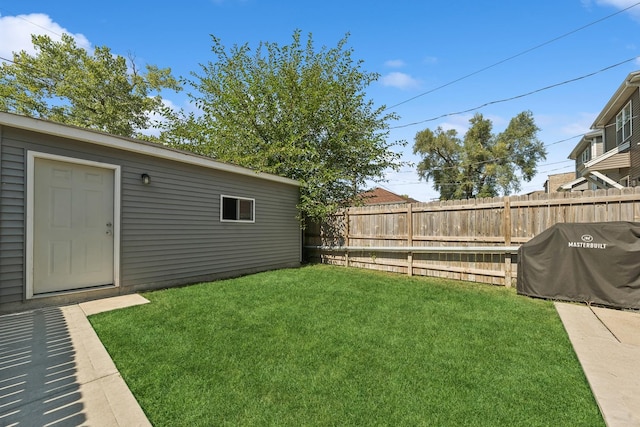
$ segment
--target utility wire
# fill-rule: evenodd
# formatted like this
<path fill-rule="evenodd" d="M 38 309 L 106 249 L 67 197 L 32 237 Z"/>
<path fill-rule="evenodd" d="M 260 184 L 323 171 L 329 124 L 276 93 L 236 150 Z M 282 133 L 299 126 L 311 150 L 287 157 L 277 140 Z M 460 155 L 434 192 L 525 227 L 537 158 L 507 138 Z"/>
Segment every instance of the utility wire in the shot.
<path fill-rule="evenodd" d="M 568 164 L 567 165 L 550 169 L 538 170 L 536 175 L 572 168 L 576 160 L 568 159 L 560 161 L 543 163 L 538 164 L 537 167 L 546 167 L 556 165 Z M 584 136 L 584 134 L 579 134 L 567 138 L 543 145 L 544 147 L 548 147 L 572 140 L 573 139 Z M 498 158 L 494 158 L 469 164 L 470 166 L 479 165 L 484 163 L 488 163 L 496 161 L 505 160 L 509 158 L 509 156 Z M 402 182 L 394 185 L 413 185 L 425 182 L 425 181 L 421 179 L 417 181 Z M 449 169 L 455 169 L 459 167 L 457 164 L 452 166 L 445 166 L 433 169 L 436 171 L 441 171 Z M 452 182 L 448 183 L 441 183 L 440 186 L 456 186 L 462 184 L 461 182 Z M 408 171 L 403 171 L 397 172 L 402 174 L 407 173 L 418 173 L 414 170 L 410 170 Z M 613 122 L 612 124 L 606 125 L 606 127 L 615 126 L 617 125 Z M 640 116 L 632 116 L 631 119 L 634 119 Z"/>
<path fill-rule="evenodd" d="M 560 140 L 551 143 L 543 144 L 543 147 L 548 147 L 572 140 L 573 139 L 584 136 L 584 134 L 579 134 Z M 494 158 L 483 161 L 475 162 L 469 165 L 478 165 L 480 164 L 503 160 L 507 160 L 510 156 L 503 156 L 505 157 Z M 566 160 L 553 163 L 542 163 L 538 166 L 546 166 L 563 163 L 574 162 L 574 160 Z M 458 164 L 453 166 L 447 166 L 435 169 L 433 170 L 441 170 L 459 168 Z M 412 171 L 401 171 L 397 173 L 412 173 L 415 171 L 411 170 Z M 609 127 L 616 126 L 616 122 L 611 124 L 604 126 Z M 640 116 L 633 116 L 629 119 L 636 119 Z"/>
<path fill-rule="evenodd" d="M 486 160 L 472 163 L 468 164 L 471 166 L 505 160 L 509 159 L 510 155 L 502 157 L 493 158 Z M 579 134 L 571 137 L 560 140 L 547 144 L 543 144 L 543 147 L 547 147 L 559 144 L 582 136 L 583 138 L 584 134 Z M 569 159 L 561 161 L 549 163 L 542 163 L 536 166 L 548 166 L 552 165 L 572 162 L 573 163 L 576 161 Z M 449 169 L 455 169 L 461 167 L 458 165 L 454 165 L 450 166 L 445 166 L 437 168 L 432 169 L 438 171 Z M 616 122 L 605 126 L 606 127 L 616 126 Z M 640 116 L 632 116 L 630 120 L 636 119 Z M 402 171 L 398 173 L 408 173 L 413 171 Z"/>
<path fill-rule="evenodd" d="M 575 33 L 604 21 L 633 8 L 640 5 L 640 1 L 623 9 L 580 27 L 530 48 L 485 67 L 470 73 L 444 84 L 417 95 L 386 108 L 382 111 L 386 111 L 412 101 L 416 99 L 459 82 L 473 76 L 502 64 L 557 41 Z"/>
<path fill-rule="evenodd" d="M 639 5 L 640 1 L 621 10 L 573 30 L 509 57 L 443 85 L 418 95 L 387 108 L 385 111 L 430 93 L 458 82 L 474 75 L 535 50 L 559 40 L 584 29 L 594 25 L 628 10 Z M 604 68 L 595 72 L 582 76 L 535 90 L 527 93 L 504 99 L 488 102 L 477 107 L 454 113 L 449 113 L 433 118 L 421 121 L 398 126 L 390 127 L 390 129 L 395 129 L 407 127 L 435 120 L 452 115 L 458 115 L 486 107 L 486 106 L 509 101 L 532 95 L 533 94 L 590 77 L 597 74 L 632 61 L 639 57 L 634 57 L 618 63 Z M 16 15 L 17 18 L 57 35 L 59 34 L 49 29 L 32 22 L 20 16 Z M 544 145 L 549 146 L 561 143 L 583 135 L 577 135 L 568 138 Z M 499 158 L 478 162 L 473 164 L 479 164 L 503 160 Z M 0 60 L 19 65 L 10 59 L 0 56 Z M 50 85 L 50 83 L 37 76 L 33 76 L 45 84 Z M 450 167 L 438 168 L 438 170 L 451 168 Z"/>
<path fill-rule="evenodd" d="M 16 62 L 13 60 L 0 56 L 0 61 L 4 61 L 23 68 L 27 70 L 30 74 L 30 76 L 39 81 L 49 88 L 49 89 L 53 90 L 55 86 L 51 82 L 45 79 L 49 79 L 54 80 L 45 74 L 47 73 L 32 66 Z M 19 100 L 15 98 L 11 99 Z M 39 74 L 41 75 L 36 75 L 36 73 Z M 41 76 L 44 75 L 44 77 Z"/>
<path fill-rule="evenodd" d="M 491 101 L 478 106 L 461 111 L 443 114 L 439 116 L 419 121 L 401 125 L 389 127 L 389 129 L 397 129 L 409 127 L 428 122 L 455 115 L 458 115 L 478 110 L 487 106 L 519 99 L 525 97 L 544 91 L 571 83 L 588 78 L 611 69 L 633 61 L 640 58 L 636 56 L 606 67 L 597 71 L 578 77 L 531 91 L 526 93 L 503 99 Z"/>
<path fill-rule="evenodd" d="M 0 7 L 0 10 L 3 10 L 13 15 L 13 17 L 21 20 L 39 28 L 43 30 L 51 33 L 60 37 L 62 37 L 62 35 L 54 31 L 50 28 L 45 27 L 29 20 L 23 17 L 23 16 L 27 16 L 27 14 L 18 14 L 3 7 Z"/>
<path fill-rule="evenodd" d="M 464 166 L 474 166 L 483 164 L 488 163 L 492 163 L 497 161 L 506 160 L 510 157 L 508 156 L 498 158 L 492 158 L 484 161 L 480 161 L 467 164 Z M 451 166 L 445 166 L 437 168 L 431 169 L 434 171 L 441 171 L 449 169 L 459 169 L 461 165 L 453 165 Z M 536 166 L 548 166 L 558 164 L 572 162 L 576 162 L 573 160 L 565 160 L 556 162 L 549 163 L 545 163 Z"/>

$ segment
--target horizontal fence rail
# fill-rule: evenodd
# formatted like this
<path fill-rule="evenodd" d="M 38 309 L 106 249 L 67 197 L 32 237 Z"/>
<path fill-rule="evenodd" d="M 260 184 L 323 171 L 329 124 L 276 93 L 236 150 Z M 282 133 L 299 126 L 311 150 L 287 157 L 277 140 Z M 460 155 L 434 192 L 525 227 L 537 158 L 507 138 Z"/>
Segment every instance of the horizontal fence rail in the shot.
<path fill-rule="evenodd" d="M 352 207 L 336 214 L 323 223 L 310 225 L 305 232 L 305 250 L 308 259 L 312 261 L 397 272 L 413 275 L 435 276 L 508 286 L 512 286 L 517 278 L 517 248 L 553 225 L 562 222 L 583 222 L 640 221 L 640 186 L 635 188 L 542 194 L 481 199 Z"/>
<path fill-rule="evenodd" d="M 304 246 L 308 249 L 312 249 L 330 251 L 359 252 L 366 251 L 393 252 L 400 252 L 405 253 L 409 252 L 418 253 L 503 253 L 517 254 L 519 246 L 492 246 L 470 247 L 416 247 L 388 247 L 382 246 L 378 247 L 364 246 L 348 246 L 350 247 L 343 246 L 339 247 L 333 246 Z"/>

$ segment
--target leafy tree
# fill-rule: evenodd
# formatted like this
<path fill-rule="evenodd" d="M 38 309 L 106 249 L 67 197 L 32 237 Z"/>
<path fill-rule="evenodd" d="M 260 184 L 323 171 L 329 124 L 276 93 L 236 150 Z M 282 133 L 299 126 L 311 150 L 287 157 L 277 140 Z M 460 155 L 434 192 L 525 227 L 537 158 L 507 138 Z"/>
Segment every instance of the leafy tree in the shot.
<path fill-rule="evenodd" d="M 201 66 L 202 74 L 192 73 L 193 80 L 184 81 L 196 91 L 189 95 L 202 112 L 197 114 L 177 113 L 161 139 L 174 146 L 261 171 L 297 179 L 302 183 L 300 211 L 303 217 L 319 219 L 348 203 L 368 179 L 380 179 L 385 169 L 400 167 L 400 155 L 392 151 L 392 147 L 402 142 L 387 143 L 388 121 L 396 118 L 395 114 L 384 114 L 385 106 L 374 107 L 373 101 L 366 98 L 365 88 L 380 76 L 361 70 L 362 62 L 352 59 L 353 50 L 346 48 L 347 35 L 334 48 L 315 50 L 311 34 L 304 46 L 299 31 L 294 31 L 291 44 L 282 46 L 262 41 L 254 52 L 247 44 L 226 49 L 218 38 L 212 36 L 215 61 Z"/>
<path fill-rule="evenodd" d="M 500 193 L 507 195 L 521 190 L 520 180 L 530 181 L 536 173 L 537 162 L 546 158 L 546 151 L 542 142 L 537 139 L 538 128 L 530 111 L 525 111 L 512 118 L 508 126 L 503 132 L 496 135 L 492 134 L 492 122 L 477 113 L 470 121 L 470 127 L 462 140 L 455 130 L 444 130 L 438 126 L 435 132 L 428 129 L 418 132 L 415 137 L 413 152 L 422 156 L 417 168 L 420 179 L 433 180 L 434 188 L 439 192 L 442 200 L 497 196 Z M 522 174 L 521 178 L 516 173 Z"/>
<path fill-rule="evenodd" d="M 13 60 L 0 64 L 0 110 L 103 131 L 128 137 L 154 124 L 150 118 L 153 114 L 162 115 L 165 111 L 159 92 L 163 89 L 181 90 L 178 81 L 171 76 L 170 70 L 147 64 L 145 72 L 140 72 L 133 61 L 113 54 L 108 47 L 96 47 L 92 56 L 84 49 L 77 46 L 72 36 L 64 34 L 59 42 L 53 41 L 46 35 L 33 35 L 31 40 L 37 52 L 33 56 L 23 51 L 13 54 Z"/>

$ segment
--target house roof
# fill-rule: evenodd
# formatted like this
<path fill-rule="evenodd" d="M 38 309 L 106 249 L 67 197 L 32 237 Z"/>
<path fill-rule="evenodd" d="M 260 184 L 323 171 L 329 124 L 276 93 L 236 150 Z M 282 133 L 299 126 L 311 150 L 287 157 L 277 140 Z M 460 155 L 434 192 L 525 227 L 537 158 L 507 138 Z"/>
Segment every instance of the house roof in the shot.
<path fill-rule="evenodd" d="M 166 159 L 236 174 L 243 175 L 290 185 L 301 186 L 298 181 L 276 175 L 258 172 L 251 169 L 217 161 L 209 157 L 198 155 L 187 151 L 174 149 L 155 143 L 113 135 L 97 131 L 9 113 L 0 112 L 0 126 L 5 126 L 67 138 L 92 144 L 114 148 L 146 155 L 158 158 Z"/>
<path fill-rule="evenodd" d="M 565 173 L 561 173 L 548 175 L 548 179 L 545 183 L 546 192 L 549 193 L 553 192 L 560 191 L 563 185 L 576 179 L 576 172 L 567 172 Z"/>
<path fill-rule="evenodd" d="M 574 161 L 582 151 L 587 148 L 587 146 L 591 144 L 591 140 L 595 137 L 603 135 L 603 129 L 596 129 L 598 130 L 593 130 L 584 134 L 580 141 L 578 143 L 573 149 L 569 155 L 568 158 Z"/>
<path fill-rule="evenodd" d="M 365 205 L 389 204 L 402 203 L 417 203 L 418 201 L 410 197 L 402 196 L 392 192 L 379 187 L 360 193 L 359 196 Z"/>
<path fill-rule="evenodd" d="M 569 191 L 575 187 L 582 184 L 587 182 L 586 178 L 582 177 L 580 177 L 572 181 L 566 183 L 562 185 L 557 189 L 560 191 Z"/>
<path fill-rule="evenodd" d="M 628 75 L 596 118 L 591 128 L 593 129 L 600 128 L 604 128 L 607 122 L 609 122 L 612 117 L 619 112 L 633 92 L 640 86 L 640 71 L 635 71 Z"/>
<path fill-rule="evenodd" d="M 575 160 L 581 151 L 583 151 L 590 142 L 590 138 L 602 133 L 607 123 L 611 120 L 613 116 L 617 114 L 628 100 L 632 93 L 640 88 L 640 71 L 636 71 L 627 75 L 627 76 L 609 100 L 596 118 L 591 126 L 591 131 L 587 132 L 570 153 L 568 157 L 570 159 Z"/>

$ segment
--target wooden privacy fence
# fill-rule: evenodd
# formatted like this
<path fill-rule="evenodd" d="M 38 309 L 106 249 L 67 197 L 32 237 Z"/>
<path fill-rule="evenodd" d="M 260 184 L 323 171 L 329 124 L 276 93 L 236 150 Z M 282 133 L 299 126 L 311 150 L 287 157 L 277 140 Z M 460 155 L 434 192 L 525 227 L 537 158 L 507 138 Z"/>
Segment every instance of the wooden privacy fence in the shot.
<path fill-rule="evenodd" d="M 631 188 L 529 195 L 439 202 L 351 207 L 333 216 L 323 224 L 310 225 L 305 232 L 305 247 L 307 259 L 311 261 L 390 271 L 414 275 L 434 276 L 509 286 L 513 285 L 517 277 L 517 251 L 519 246 L 556 223 L 565 222 L 585 222 L 640 221 L 640 187 Z"/>

